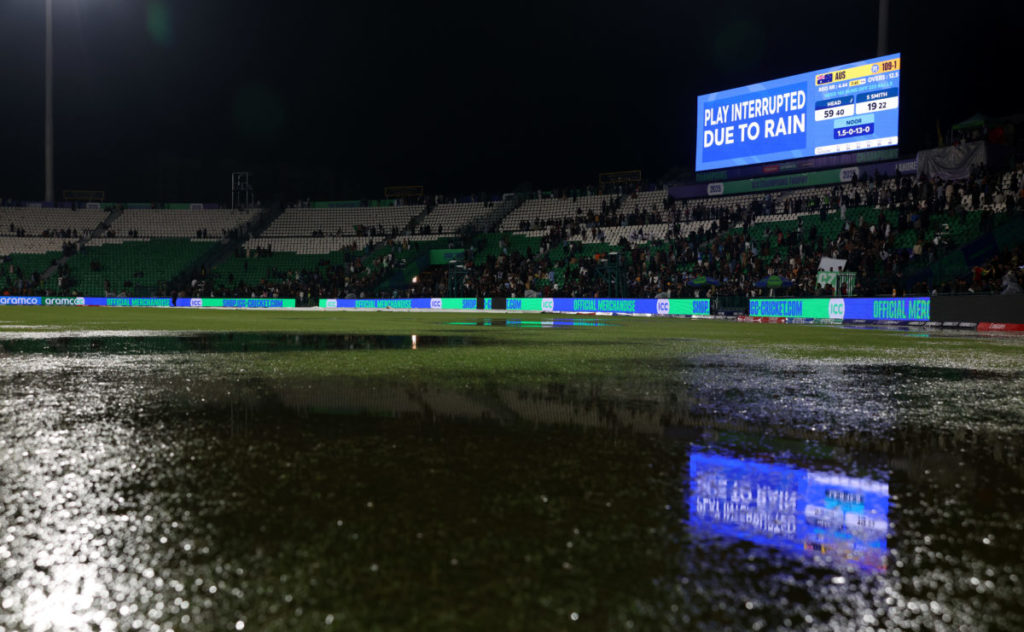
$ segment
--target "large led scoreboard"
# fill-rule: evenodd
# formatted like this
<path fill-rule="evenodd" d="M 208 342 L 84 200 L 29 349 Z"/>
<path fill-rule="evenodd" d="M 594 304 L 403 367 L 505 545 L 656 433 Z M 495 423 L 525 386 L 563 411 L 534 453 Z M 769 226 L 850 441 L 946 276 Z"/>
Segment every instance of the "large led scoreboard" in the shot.
<path fill-rule="evenodd" d="M 853 151 L 890 147 L 898 145 L 899 91 L 901 60 L 899 53 L 886 56 L 700 96 L 697 111 L 696 171 L 702 171 Z"/>

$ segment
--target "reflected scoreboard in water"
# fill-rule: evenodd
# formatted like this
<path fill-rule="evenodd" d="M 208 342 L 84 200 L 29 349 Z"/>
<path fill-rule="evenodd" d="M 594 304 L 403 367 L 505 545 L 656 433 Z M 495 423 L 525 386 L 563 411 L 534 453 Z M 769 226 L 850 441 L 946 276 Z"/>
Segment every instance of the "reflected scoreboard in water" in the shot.
<path fill-rule="evenodd" d="M 696 530 L 742 539 L 757 544 L 804 555 L 820 555 L 839 562 L 848 562 L 869 570 L 886 570 L 889 495 L 887 482 L 803 469 L 784 464 L 772 464 L 717 455 L 695 449 L 690 457 L 690 484 L 689 513 L 691 526 Z"/>
<path fill-rule="evenodd" d="M 700 96 L 698 102 L 696 170 L 700 171 L 837 153 L 896 146 L 898 141 L 901 59 L 899 54 L 885 56 Z"/>

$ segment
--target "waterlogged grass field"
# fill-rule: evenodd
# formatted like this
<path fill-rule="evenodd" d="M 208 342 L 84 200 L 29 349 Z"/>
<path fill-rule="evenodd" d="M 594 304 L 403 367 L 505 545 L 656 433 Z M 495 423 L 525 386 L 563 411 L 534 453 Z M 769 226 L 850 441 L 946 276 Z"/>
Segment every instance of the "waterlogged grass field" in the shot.
<path fill-rule="evenodd" d="M 0 307 L 0 630 L 343 630 L 1024 629 L 1024 337 L 679 319 L 501 314 Z"/>
<path fill-rule="evenodd" d="M 330 372 L 357 368 L 374 374 L 393 373 L 410 368 L 429 368 L 432 373 L 466 369 L 490 374 L 511 370 L 541 375 L 547 371 L 590 373 L 621 370 L 620 358 L 640 362 L 674 357 L 687 346 L 811 359 L 890 358 L 928 362 L 935 359 L 1020 367 L 1024 364 L 1024 336 L 987 336 L 946 333 L 920 329 L 846 329 L 830 326 L 792 326 L 695 319 L 618 317 L 561 319 L 545 314 L 500 314 L 489 317 L 468 313 L 452 313 L 277 311 L 136 309 L 104 308 L 0 307 L 0 331 L 118 331 L 280 333 L 373 336 L 461 337 L 467 341 L 467 346 L 418 348 L 419 353 L 364 354 L 364 358 L 343 354 L 326 363 L 296 359 L 297 371 Z M 542 327 L 562 320 L 603 326 Z M 612 359 L 611 365 L 579 362 L 588 359 Z M 504 326 L 510 321 L 528 326 Z M 398 365 L 393 362 L 400 356 L 407 358 Z"/>

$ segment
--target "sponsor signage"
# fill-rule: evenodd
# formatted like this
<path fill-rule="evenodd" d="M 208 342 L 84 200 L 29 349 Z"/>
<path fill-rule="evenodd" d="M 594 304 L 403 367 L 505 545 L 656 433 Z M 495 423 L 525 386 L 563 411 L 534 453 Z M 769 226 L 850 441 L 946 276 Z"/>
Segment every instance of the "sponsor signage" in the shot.
<path fill-rule="evenodd" d="M 171 307 L 171 298 L 140 298 L 118 297 L 85 297 L 77 305 L 109 307 Z"/>
<path fill-rule="evenodd" d="M 750 317 L 808 318 L 813 319 L 918 322 L 930 320 L 931 299 L 926 297 L 914 298 L 858 298 L 750 299 Z"/>
<path fill-rule="evenodd" d="M 596 298 L 508 298 L 505 302 L 505 309 L 509 311 L 529 311 L 555 313 L 602 312 L 621 314 L 683 315 L 710 315 L 710 301 L 706 299 L 640 299 Z M 477 310 L 477 298 L 413 298 L 409 299 L 320 299 L 319 306 L 325 309 L 360 309 L 381 310 L 392 309 L 415 310 Z M 486 298 L 484 302 L 484 309 L 490 309 L 494 299 Z"/>
<path fill-rule="evenodd" d="M 43 297 L 43 305 L 85 306 L 85 301 L 84 297 Z"/>
<path fill-rule="evenodd" d="M 171 307 L 171 298 L 139 298 L 117 297 L 85 297 L 84 302 L 86 306 L 127 307 Z"/>
<path fill-rule="evenodd" d="M 0 305 L 42 305 L 42 298 L 40 297 L 6 296 L 0 296 Z"/>
<path fill-rule="evenodd" d="M 477 306 L 477 298 L 435 298 L 397 299 L 329 299 L 320 301 L 320 307 L 335 309 L 407 309 L 412 310 L 419 309 L 442 310 L 475 310 Z"/>
<path fill-rule="evenodd" d="M 32 305 L 55 306 L 107 306 L 130 307 L 167 307 L 171 305 L 171 298 L 139 298 L 117 297 L 20 297 L 0 296 L 0 305 Z"/>
<path fill-rule="evenodd" d="M 295 299 L 269 298 L 192 298 L 190 299 L 178 299 L 174 306 L 188 308 L 214 307 L 223 308 L 238 308 L 255 309 L 278 308 L 295 308 Z M 170 299 L 158 299 L 167 301 L 170 307 Z"/>
<path fill-rule="evenodd" d="M 475 310 L 477 307 L 477 299 L 473 298 L 446 298 L 442 300 L 442 309 L 449 310 Z"/>
<path fill-rule="evenodd" d="M 710 299 L 631 299 L 609 298 L 578 298 L 518 299 L 509 298 L 506 302 L 506 308 L 510 311 L 539 311 L 561 313 L 585 312 L 590 313 L 603 312 L 619 314 L 684 315 L 710 315 Z"/>

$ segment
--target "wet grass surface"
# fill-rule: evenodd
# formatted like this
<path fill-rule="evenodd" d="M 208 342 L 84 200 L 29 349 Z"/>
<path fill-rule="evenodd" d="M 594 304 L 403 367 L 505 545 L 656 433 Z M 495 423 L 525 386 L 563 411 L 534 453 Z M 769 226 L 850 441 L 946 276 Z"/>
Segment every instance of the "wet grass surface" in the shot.
<path fill-rule="evenodd" d="M 192 352 L 197 353 L 262 353 L 287 351 L 408 349 L 438 347 L 461 347 L 471 344 L 481 344 L 487 341 L 459 336 L 428 336 L 353 334 L 315 334 L 206 332 L 182 333 L 139 336 L 107 335 L 97 332 L 86 335 L 64 335 L 54 332 L 31 332 L 19 335 L 13 333 L 5 338 L 0 332 L 0 353 L 17 354 L 77 354 L 81 353 L 152 354 Z"/>
<path fill-rule="evenodd" d="M 1024 629 L 1024 420 L 1024 371 L 1021 339 L 908 338 L 900 332 L 651 319 L 609 319 L 616 328 L 451 327 L 452 315 L 270 314 L 16 308 L 0 314 L 0 630 L 353 630 L 1004 629 Z"/>

